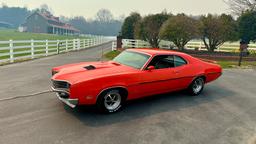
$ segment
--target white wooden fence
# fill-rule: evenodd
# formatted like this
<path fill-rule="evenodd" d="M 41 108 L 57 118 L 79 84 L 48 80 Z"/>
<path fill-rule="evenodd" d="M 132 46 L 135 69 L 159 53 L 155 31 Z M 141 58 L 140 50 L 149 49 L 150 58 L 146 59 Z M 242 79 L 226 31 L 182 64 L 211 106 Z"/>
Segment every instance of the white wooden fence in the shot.
<path fill-rule="evenodd" d="M 112 40 L 109 39 L 101 36 L 95 37 L 96 36 L 86 39 L 79 39 L 59 40 L 23 40 L 15 41 L 11 40 L 7 41 L 0 41 L 0 64 L 3 63 L 12 63 L 19 60 L 32 59 L 40 57 L 52 55 L 70 51 L 83 49 L 98 45 Z"/>
<path fill-rule="evenodd" d="M 147 42 L 142 40 L 128 39 L 123 39 L 122 42 L 122 48 L 151 48 L 151 45 Z M 161 41 L 160 43 L 160 47 L 165 49 L 169 49 L 171 44 L 172 46 L 173 44 L 171 42 L 167 41 Z M 115 41 L 113 42 L 112 43 L 112 50 L 116 50 L 116 41 Z"/>
<path fill-rule="evenodd" d="M 150 44 L 148 42 L 140 40 L 128 39 L 123 39 L 122 42 L 122 48 L 151 48 Z M 230 43 L 228 42 L 226 43 L 225 43 L 219 47 L 218 47 L 216 51 L 237 52 L 239 51 L 240 44 L 239 43 L 239 42 Z M 205 51 L 207 50 L 203 42 L 198 40 L 191 40 L 185 47 L 185 49 L 196 49 L 200 50 Z M 177 49 L 173 43 L 168 41 L 161 41 L 160 44 L 160 48 L 167 49 L 174 48 L 172 49 Z M 252 51 L 256 52 L 256 44 L 254 43 L 249 45 L 249 50 Z M 112 50 L 116 50 L 116 42 L 113 42 L 112 45 Z"/>

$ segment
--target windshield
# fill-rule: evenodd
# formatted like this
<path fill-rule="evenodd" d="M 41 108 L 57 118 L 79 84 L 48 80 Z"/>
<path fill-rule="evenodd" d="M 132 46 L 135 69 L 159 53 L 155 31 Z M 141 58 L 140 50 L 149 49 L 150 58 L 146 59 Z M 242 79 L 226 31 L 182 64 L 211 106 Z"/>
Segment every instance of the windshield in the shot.
<path fill-rule="evenodd" d="M 117 62 L 121 64 L 133 67 L 137 69 L 141 69 L 146 62 L 147 62 L 150 57 L 149 55 L 139 53 L 135 52 L 128 51 L 124 51 L 115 58 L 114 59 L 113 61 Z"/>

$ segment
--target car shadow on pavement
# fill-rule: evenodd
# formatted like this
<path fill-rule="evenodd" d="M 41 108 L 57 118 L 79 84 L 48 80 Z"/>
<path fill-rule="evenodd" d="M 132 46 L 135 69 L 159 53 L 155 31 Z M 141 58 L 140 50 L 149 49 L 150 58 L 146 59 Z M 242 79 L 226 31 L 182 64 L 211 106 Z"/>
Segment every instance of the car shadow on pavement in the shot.
<path fill-rule="evenodd" d="M 198 96 L 190 96 L 183 92 L 179 92 L 157 95 L 128 102 L 124 109 L 118 112 L 111 114 L 104 114 L 97 112 L 94 107 L 80 107 L 76 109 L 72 109 L 66 106 L 65 107 L 66 111 L 73 115 L 87 126 L 98 127 L 111 124 L 119 123 L 151 116 L 164 112 L 177 111 L 181 109 L 196 107 L 202 104 L 215 102 L 219 99 L 221 99 L 232 96 L 234 93 L 233 91 L 219 87 L 219 86 L 212 85 L 210 86 L 206 86 L 204 91 Z"/>

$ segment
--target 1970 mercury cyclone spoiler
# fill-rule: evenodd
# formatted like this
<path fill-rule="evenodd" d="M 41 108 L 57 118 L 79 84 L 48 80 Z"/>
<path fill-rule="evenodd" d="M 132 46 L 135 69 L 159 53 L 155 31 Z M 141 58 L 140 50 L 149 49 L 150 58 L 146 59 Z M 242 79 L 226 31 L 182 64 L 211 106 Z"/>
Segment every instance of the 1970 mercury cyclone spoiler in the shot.
<path fill-rule="evenodd" d="M 217 79 L 222 73 L 222 68 L 217 64 L 206 62 L 183 53 L 168 50 L 150 49 L 128 49 L 124 51 L 111 61 L 105 62 L 84 62 L 56 67 L 52 69 L 52 88 L 56 93 L 59 99 L 69 106 L 73 108 L 79 105 L 96 105 L 102 112 L 112 113 L 118 111 L 124 104 L 128 100 L 136 99 L 148 96 L 182 90 L 187 90 L 190 95 L 199 95 L 202 91 L 205 84 Z"/>

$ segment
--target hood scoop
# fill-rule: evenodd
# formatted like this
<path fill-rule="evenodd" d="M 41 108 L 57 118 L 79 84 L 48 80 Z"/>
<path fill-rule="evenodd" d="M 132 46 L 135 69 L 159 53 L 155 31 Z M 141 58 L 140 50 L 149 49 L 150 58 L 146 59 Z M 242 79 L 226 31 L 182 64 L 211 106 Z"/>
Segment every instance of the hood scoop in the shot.
<path fill-rule="evenodd" d="M 96 67 L 92 65 L 87 66 L 83 67 L 88 70 L 92 70 L 96 69 Z"/>

